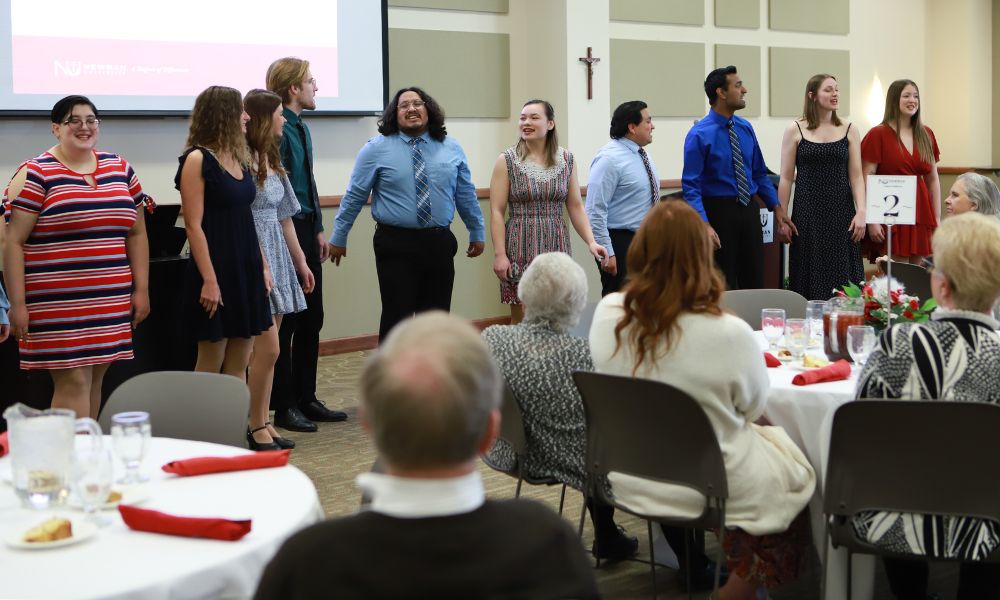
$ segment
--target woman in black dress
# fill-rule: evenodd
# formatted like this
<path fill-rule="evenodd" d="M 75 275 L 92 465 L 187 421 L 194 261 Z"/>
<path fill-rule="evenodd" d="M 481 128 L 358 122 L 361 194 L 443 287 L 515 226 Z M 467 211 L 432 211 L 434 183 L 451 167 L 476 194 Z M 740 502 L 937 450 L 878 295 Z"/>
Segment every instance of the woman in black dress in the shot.
<path fill-rule="evenodd" d="M 839 92 L 836 79 L 832 75 L 818 74 L 809 79 L 806 87 L 803 116 L 789 125 L 784 134 L 782 143 L 780 179 L 778 189 L 779 199 L 798 229 L 798 235 L 792 239 L 789 262 L 790 288 L 811 300 L 825 300 L 831 297 L 834 290 L 849 282 L 859 282 L 864 276 L 860 243 L 866 232 L 865 215 L 865 186 L 862 174 L 859 132 L 849 124 L 842 122 L 836 114 L 839 103 Z M 795 185 L 794 206 L 789 210 L 793 181 Z"/>
<path fill-rule="evenodd" d="M 180 191 L 191 256 L 185 278 L 185 324 L 198 342 L 197 371 L 223 373 L 244 379 L 255 337 L 272 325 L 269 303 L 270 277 L 258 243 L 251 211 L 256 192 L 255 182 L 249 170 L 250 156 L 245 139 L 246 125 L 250 117 L 244 112 L 241 93 L 233 88 L 213 86 L 203 91 L 195 101 L 185 150 L 174 182 Z"/>

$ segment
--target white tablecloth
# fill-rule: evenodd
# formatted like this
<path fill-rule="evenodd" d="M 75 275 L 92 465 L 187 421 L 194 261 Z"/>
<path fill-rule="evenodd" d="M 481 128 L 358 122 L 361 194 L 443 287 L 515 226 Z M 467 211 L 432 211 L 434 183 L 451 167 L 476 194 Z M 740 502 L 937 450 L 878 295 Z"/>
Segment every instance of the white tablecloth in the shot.
<path fill-rule="evenodd" d="M 239 541 L 233 542 L 188 538 L 132 531 L 124 525 L 117 511 L 103 511 L 113 524 L 99 530 L 95 537 L 70 546 L 41 550 L 17 550 L 0 543 L 0 598 L 172 600 L 203 598 L 251 598 L 263 569 L 285 539 L 298 530 L 323 518 L 315 487 L 301 471 L 292 466 L 234 472 L 182 478 L 164 473 L 159 466 L 172 460 L 202 456 L 230 456 L 249 452 L 236 447 L 167 438 L 153 438 L 142 470 L 151 478 L 145 487 L 149 497 L 139 506 L 179 515 L 252 519 L 252 531 Z M 23 531 L 56 513 L 78 517 L 82 514 L 67 508 L 42 512 L 21 508 L 9 483 L 0 483 L 0 540 Z M 0 458 L 0 478 L 9 481 L 10 460 Z"/>
<path fill-rule="evenodd" d="M 768 369 L 770 388 L 765 416 L 774 424 L 783 427 L 792 439 L 804 453 L 816 472 L 817 478 L 816 492 L 810 504 L 810 514 L 814 541 L 821 559 L 826 536 L 823 511 L 822 488 L 825 478 L 833 414 L 839 406 L 854 399 L 858 370 L 853 370 L 850 379 L 802 386 L 792 385 L 792 379 L 800 372 L 787 365 Z M 838 600 L 846 597 L 847 552 L 828 548 L 825 583 L 825 600 Z M 871 600 L 875 563 L 873 557 L 858 555 L 853 560 L 853 597 L 859 600 Z M 754 331 L 763 350 L 768 346 L 761 331 Z"/>

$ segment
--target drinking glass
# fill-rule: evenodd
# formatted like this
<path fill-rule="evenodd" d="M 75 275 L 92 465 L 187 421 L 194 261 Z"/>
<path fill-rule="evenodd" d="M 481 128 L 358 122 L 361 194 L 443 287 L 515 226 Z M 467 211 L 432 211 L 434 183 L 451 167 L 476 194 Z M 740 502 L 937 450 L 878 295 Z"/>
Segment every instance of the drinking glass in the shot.
<path fill-rule="evenodd" d="M 97 525 L 102 527 L 111 524 L 109 520 L 99 515 L 99 510 L 107 501 L 113 478 L 113 462 L 110 452 L 106 449 L 102 447 L 78 452 L 74 455 L 71 471 L 71 477 L 73 490 L 80 502 L 87 519 Z"/>
<path fill-rule="evenodd" d="M 784 334 L 785 344 L 795 361 L 801 360 L 809 342 L 809 327 L 806 319 L 798 318 L 790 318 L 785 320 L 785 327 Z"/>
<path fill-rule="evenodd" d="M 810 341 L 809 346 L 814 346 L 823 347 L 823 314 L 828 302 L 821 300 L 809 300 L 806 306 L 806 318 L 809 330 Z"/>
<path fill-rule="evenodd" d="M 860 367 L 864 365 L 868 357 L 875 347 L 876 339 L 874 327 L 870 326 L 852 325 L 847 329 L 847 343 L 850 356 L 854 363 Z"/>
<path fill-rule="evenodd" d="M 146 452 L 148 441 L 151 436 L 151 429 L 148 412 L 134 411 L 113 414 L 111 432 L 114 451 L 126 468 L 126 473 L 119 483 L 126 484 L 135 484 L 146 480 L 138 471 Z"/>
<path fill-rule="evenodd" d="M 763 334 L 769 345 L 769 350 L 773 351 L 777 349 L 777 343 L 783 334 L 785 323 L 785 311 L 782 309 L 766 308 L 761 311 L 761 327 Z"/>

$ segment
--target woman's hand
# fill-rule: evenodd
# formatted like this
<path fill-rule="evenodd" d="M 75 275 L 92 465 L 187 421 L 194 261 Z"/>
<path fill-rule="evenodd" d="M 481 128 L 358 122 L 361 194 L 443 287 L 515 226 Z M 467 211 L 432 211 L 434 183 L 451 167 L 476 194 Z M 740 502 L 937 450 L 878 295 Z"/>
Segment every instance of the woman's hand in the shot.
<path fill-rule="evenodd" d="M 10 325 L 5 323 L 0 325 L 0 343 L 3 343 L 8 338 L 10 331 Z"/>
<path fill-rule="evenodd" d="M 144 292 L 134 291 L 131 296 L 131 307 L 132 319 L 131 326 L 133 330 L 143 321 L 147 318 L 150 313 L 150 302 L 148 292 Z"/>
<path fill-rule="evenodd" d="M 273 280 L 271 272 L 269 268 L 266 265 L 263 270 L 263 276 L 266 294 L 269 296 L 273 287 Z"/>
<path fill-rule="evenodd" d="M 875 243 L 881 243 L 885 240 L 885 235 L 882 226 L 879 224 L 868 224 L 867 229 L 869 238 Z"/>
<path fill-rule="evenodd" d="M 597 259 L 601 266 L 605 264 L 608 258 L 608 253 L 606 249 L 595 241 L 591 241 L 589 245 L 589 250 L 596 260 Z"/>
<path fill-rule="evenodd" d="M 221 292 L 217 282 L 209 282 L 207 281 L 203 283 L 199 301 L 204 310 L 208 313 L 208 317 L 212 319 L 220 306 L 224 306 L 221 296 Z"/>
<path fill-rule="evenodd" d="M 29 319 L 26 305 L 12 305 L 8 312 L 10 324 L 10 334 L 14 336 L 18 341 L 24 341 L 27 335 Z"/>
<path fill-rule="evenodd" d="M 851 238 L 854 242 L 858 242 L 864 237 L 867 227 L 865 221 L 865 215 L 858 213 L 856 213 L 850 224 L 848 229 L 851 233 Z"/>
<path fill-rule="evenodd" d="M 506 254 L 495 256 L 493 267 L 494 272 L 500 281 L 507 281 L 511 275 L 511 264 Z"/>
<path fill-rule="evenodd" d="M 315 278 L 312 272 L 308 267 L 304 260 L 301 263 L 296 265 L 295 269 L 300 281 L 301 286 L 304 293 L 308 294 L 312 292 L 315 286 Z"/>

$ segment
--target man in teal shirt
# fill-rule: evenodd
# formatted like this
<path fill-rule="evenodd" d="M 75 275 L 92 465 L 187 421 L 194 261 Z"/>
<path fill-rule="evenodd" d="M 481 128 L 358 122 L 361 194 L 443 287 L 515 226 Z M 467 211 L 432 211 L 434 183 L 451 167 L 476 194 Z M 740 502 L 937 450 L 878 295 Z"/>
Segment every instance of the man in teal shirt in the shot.
<path fill-rule="evenodd" d="M 317 84 L 310 71 L 308 61 L 290 57 L 277 60 L 269 67 L 266 78 L 268 89 L 283 97 L 285 123 L 280 147 L 283 164 L 300 204 L 300 211 L 293 219 L 297 238 L 315 279 L 315 288 L 306 297 L 307 310 L 283 316 L 279 332 L 280 353 L 276 364 L 270 404 L 275 411 L 275 425 L 294 431 L 313 432 L 318 429 L 314 421 L 341 421 L 347 418 L 345 413 L 328 409 L 315 396 L 320 331 L 323 325 L 322 264 L 328 257 L 329 249 L 324 237 L 319 198 L 313 168 L 313 151 L 310 133 L 300 115 L 303 110 L 314 110 Z"/>

